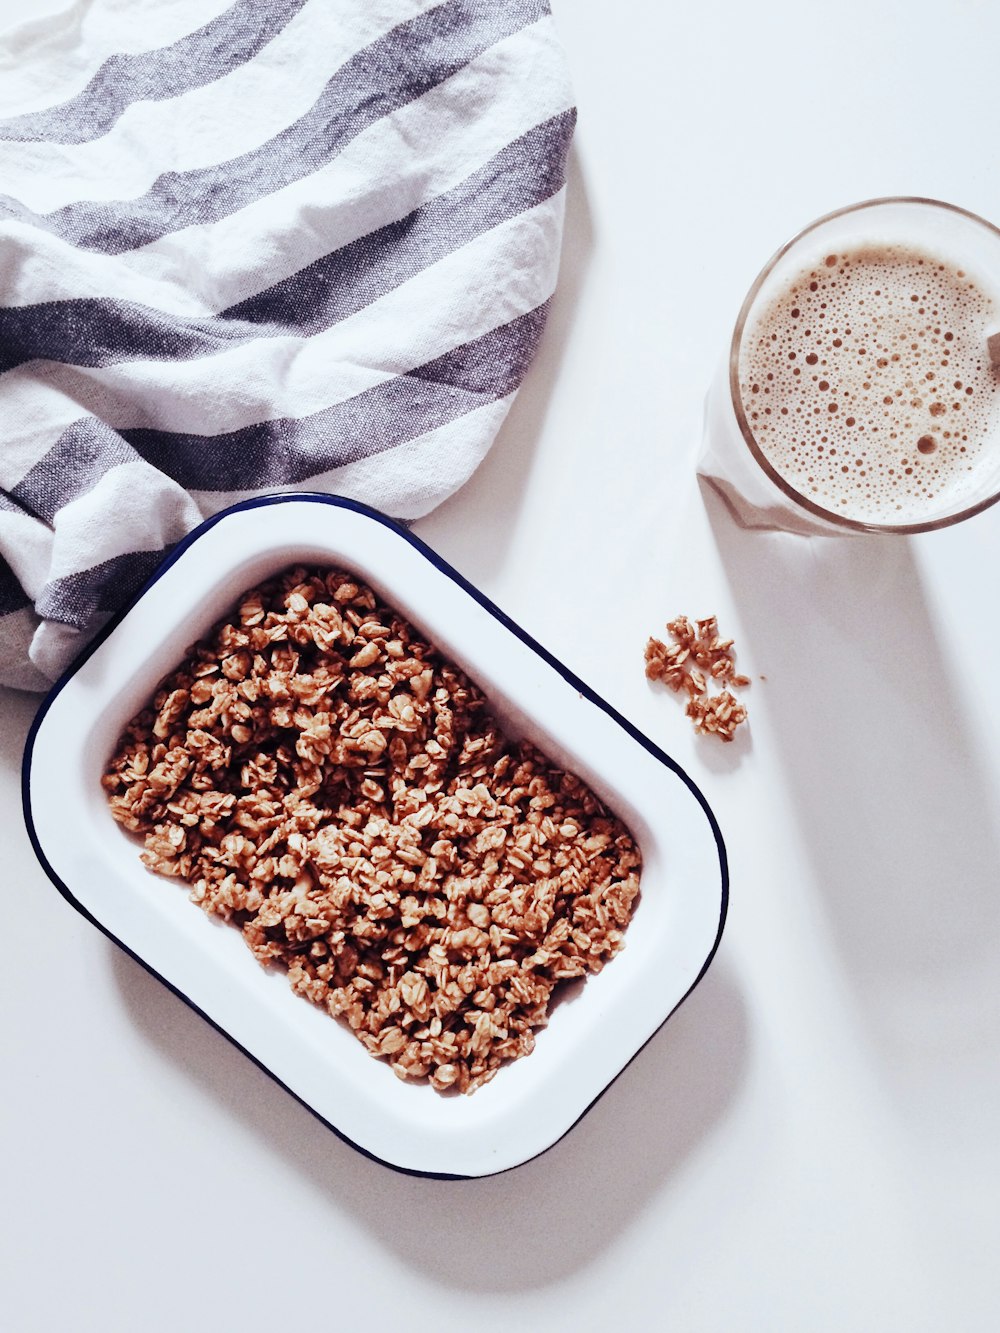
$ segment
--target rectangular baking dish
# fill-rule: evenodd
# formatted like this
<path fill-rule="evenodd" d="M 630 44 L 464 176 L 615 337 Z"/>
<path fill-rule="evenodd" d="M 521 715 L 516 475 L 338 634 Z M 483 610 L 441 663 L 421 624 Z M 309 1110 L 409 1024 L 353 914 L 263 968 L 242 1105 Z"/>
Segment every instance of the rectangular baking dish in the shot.
<path fill-rule="evenodd" d="M 47 697 L 34 724 L 24 763 L 25 816 L 36 853 L 54 884 L 73 905 L 246 1052 L 267 1072 L 354 1146 L 396 1169 L 439 1176 L 478 1177 L 511 1168 L 542 1152 L 568 1131 L 699 981 L 719 944 L 727 906 L 727 871 L 723 841 L 707 801 L 681 769 L 412 534 L 371 509 L 339 497 L 296 494 L 253 499 L 209 519 L 170 554 L 137 597 Z M 640 899 L 621 954 L 556 1006 L 531 1055 L 508 1066 L 473 1096 L 442 1096 L 429 1087 L 402 1083 L 384 1062 L 373 1060 L 347 1029 L 292 992 L 283 973 L 261 969 L 236 931 L 208 917 L 189 903 L 184 885 L 149 874 L 139 862 L 139 846 L 111 818 L 99 782 L 123 726 L 194 643 L 256 582 L 298 562 L 341 567 L 360 575 L 478 683 L 510 733 L 528 738 L 559 763 L 578 773 L 631 829 L 644 855 Z"/>

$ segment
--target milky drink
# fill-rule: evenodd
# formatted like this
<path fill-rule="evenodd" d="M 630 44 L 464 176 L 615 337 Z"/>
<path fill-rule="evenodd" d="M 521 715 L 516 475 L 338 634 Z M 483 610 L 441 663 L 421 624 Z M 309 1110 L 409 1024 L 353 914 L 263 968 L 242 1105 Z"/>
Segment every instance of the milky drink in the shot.
<path fill-rule="evenodd" d="M 975 493 L 977 467 L 995 467 L 1000 438 L 1000 381 L 987 353 L 987 337 L 1000 327 L 1000 310 L 989 286 L 965 266 L 909 244 L 843 244 L 791 277 L 753 312 L 742 337 L 738 369 L 740 395 L 749 429 L 771 467 L 807 500 L 847 519 L 876 524 L 918 523 L 961 505 L 964 493 Z"/>

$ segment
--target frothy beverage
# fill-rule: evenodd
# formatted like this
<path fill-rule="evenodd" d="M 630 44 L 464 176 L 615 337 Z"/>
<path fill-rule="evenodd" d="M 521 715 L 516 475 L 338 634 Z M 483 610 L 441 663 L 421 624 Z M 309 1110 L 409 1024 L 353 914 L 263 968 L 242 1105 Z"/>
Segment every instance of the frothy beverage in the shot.
<path fill-rule="evenodd" d="M 987 353 L 987 337 L 1000 327 L 1000 310 L 984 284 L 958 265 L 911 246 L 872 244 L 842 248 L 803 270 L 756 312 L 742 336 L 739 365 L 740 392 L 746 417 L 758 446 L 776 472 L 802 495 L 831 512 L 866 523 L 903 524 L 928 520 L 973 489 L 973 475 L 1000 438 L 1000 382 Z"/>

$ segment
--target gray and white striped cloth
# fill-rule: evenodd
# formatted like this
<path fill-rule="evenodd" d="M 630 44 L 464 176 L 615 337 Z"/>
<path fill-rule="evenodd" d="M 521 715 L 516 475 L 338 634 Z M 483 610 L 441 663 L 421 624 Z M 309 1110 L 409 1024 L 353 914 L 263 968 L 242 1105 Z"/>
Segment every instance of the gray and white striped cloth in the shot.
<path fill-rule="evenodd" d="M 534 352 L 555 283 L 563 219 L 565 164 L 575 118 L 565 66 L 546 0 L 77 0 L 69 10 L 0 35 L 0 683 L 43 689 L 181 537 L 218 508 L 255 493 L 308 486 L 360 498 L 402 519 L 423 515 L 464 482 L 490 446 Z"/>

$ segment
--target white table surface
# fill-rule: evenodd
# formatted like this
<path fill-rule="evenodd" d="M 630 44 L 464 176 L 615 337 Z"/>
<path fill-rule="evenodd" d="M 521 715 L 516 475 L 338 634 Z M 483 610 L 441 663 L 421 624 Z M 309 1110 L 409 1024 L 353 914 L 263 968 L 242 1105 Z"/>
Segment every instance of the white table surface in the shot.
<path fill-rule="evenodd" d="M 995 1133 L 1000 1103 L 1000 709 L 995 701 L 1000 619 L 993 587 L 1000 554 L 1000 506 L 956 529 L 915 539 L 809 539 L 741 532 L 693 479 L 704 391 L 749 281 L 778 243 L 822 211 L 866 197 L 904 192 L 945 198 L 1000 221 L 995 121 L 1000 7 L 986 3 L 759 0 L 754 5 L 556 0 L 581 111 L 571 170 L 563 276 L 541 351 L 493 453 L 462 492 L 416 527 L 420 534 L 686 767 L 716 808 L 731 856 L 732 904 L 720 953 L 702 985 L 577 1128 L 542 1158 L 493 1180 L 442 1183 L 400 1176 L 353 1152 L 70 908 L 36 866 L 20 821 L 19 761 L 36 699 L 0 693 L 0 814 L 3 830 L 2 1172 L 0 1322 L 14 1333 L 266 1331 L 309 1326 L 430 1330 L 606 1329 L 993 1333 L 1000 1325 L 1000 1154 Z M 679 612 L 716 613 L 752 676 L 750 733 L 729 748 L 694 737 L 676 699 L 645 684 L 643 640 Z M 0 20 L 30 8 L 3 0 Z"/>

